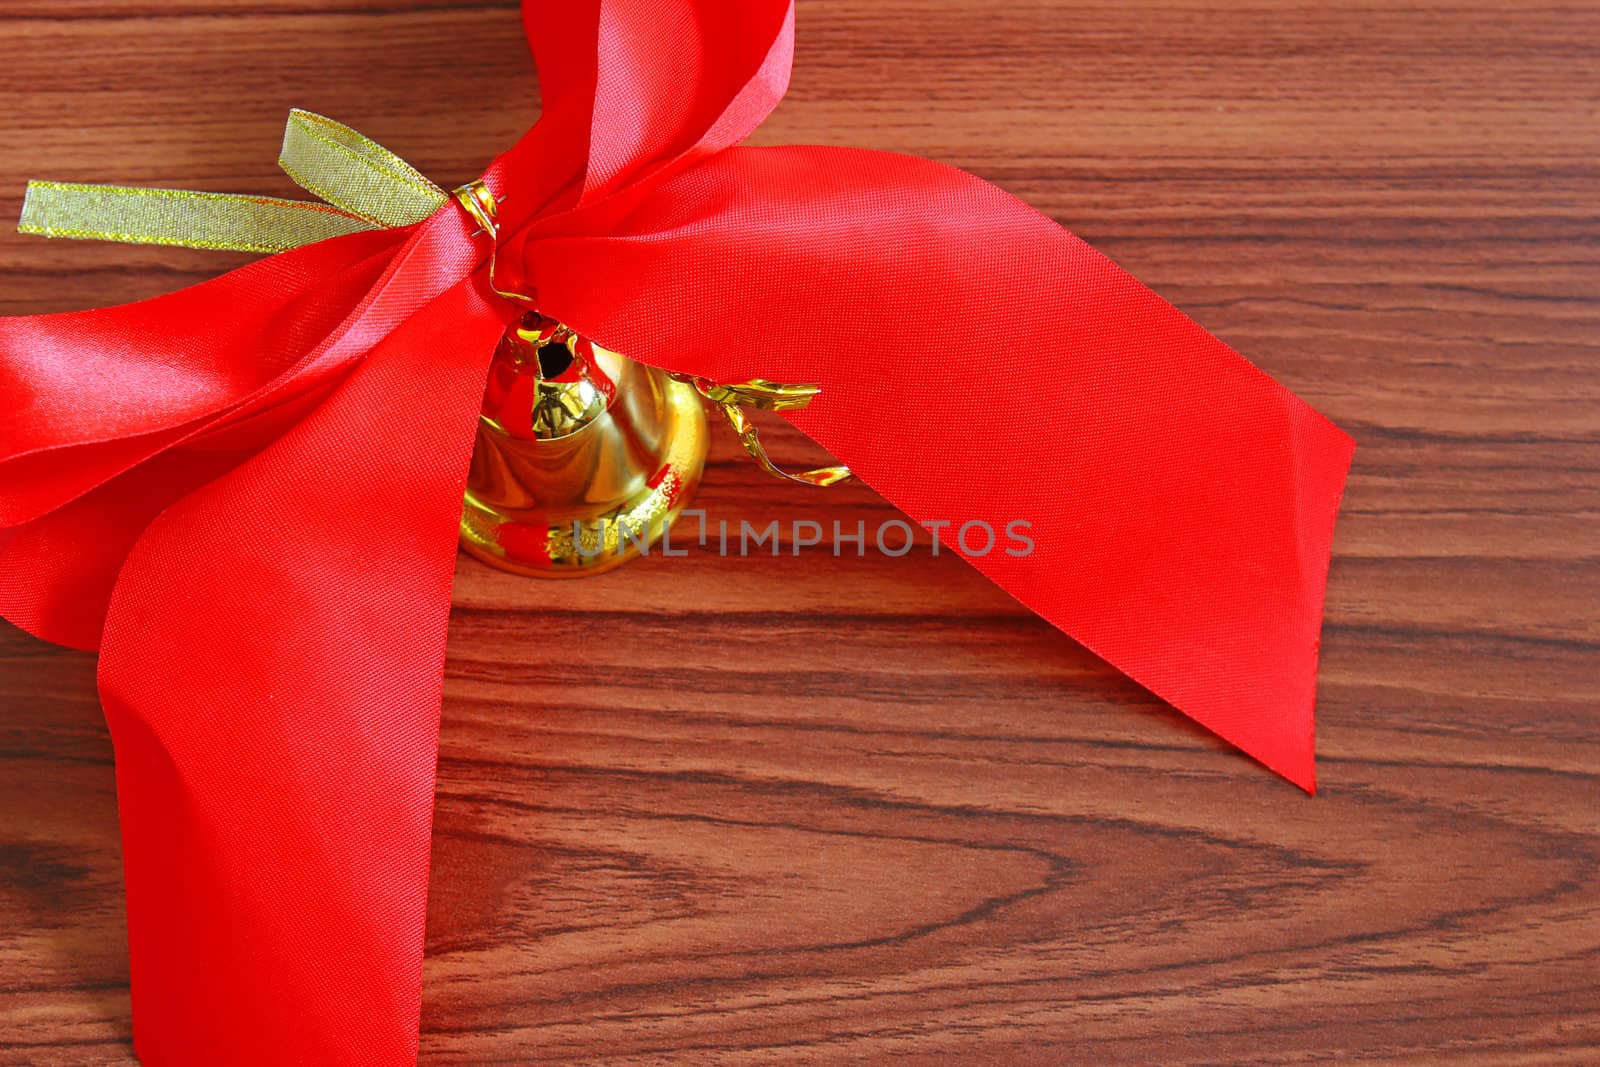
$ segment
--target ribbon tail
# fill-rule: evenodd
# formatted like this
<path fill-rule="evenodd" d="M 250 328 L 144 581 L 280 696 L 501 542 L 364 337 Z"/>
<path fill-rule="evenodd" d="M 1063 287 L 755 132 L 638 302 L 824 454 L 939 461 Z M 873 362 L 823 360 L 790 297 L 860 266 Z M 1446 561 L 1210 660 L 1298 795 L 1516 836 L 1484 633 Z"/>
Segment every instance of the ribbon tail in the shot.
<path fill-rule="evenodd" d="M 487 295 L 471 277 L 456 283 L 389 333 L 313 412 L 241 466 L 165 509 L 133 547 L 114 590 L 100 662 L 100 690 L 115 745 L 126 876 L 136 1049 L 146 1064 L 168 1064 L 409 1063 L 415 1058 L 442 664 L 461 501 L 486 369 L 511 307 Z"/>
<path fill-rule="evenodd" d="M 552 237 L 528 248 L 524 267 L 546 310 L 605 345 L 647 362 L 723 382 L 754 378 L 821 383 L 821 396 L 791 419 L 914 520 L 945 526 L 945 541 L 1024 604 L 1200 723 L 1309 791 L 1314 788 L 1313 709 L 1322 602 L 1333 527 L 1353 442 L 1329 421 L 1083 242 L 1011 196 L 969 174 L 924 160 L 846 148 L 733 148 L 661 184 L 596 236 Z M 1034 550 L 1013 556 L 1005 530 L 1019 521 Z M 985 552 L 983 525 L 997 536 Z"/>
<path fill-rule="evenodd" d="M 176 189 L 130 187 L 34 180 L 28 184 L 18 228 L 19 232 L 43 236 L 256 253 L 273 253 L 374 228 L 371 222 L 321 203 L 242 194 L 225 194 Z"/>

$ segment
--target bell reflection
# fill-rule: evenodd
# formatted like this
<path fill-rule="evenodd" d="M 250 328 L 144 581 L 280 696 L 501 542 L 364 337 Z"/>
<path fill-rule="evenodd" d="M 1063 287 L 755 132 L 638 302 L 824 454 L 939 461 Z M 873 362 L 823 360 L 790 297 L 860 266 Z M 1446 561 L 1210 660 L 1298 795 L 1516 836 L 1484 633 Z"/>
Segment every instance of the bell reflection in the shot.
<path fill-rule="evenodd" d="M 704 409 L 695 388 L 593 344 L 552 320 L 531 312 L 503 336 L 491 367 L 469 475 L 460 539 L 467 552 L 494 566 L 517 573 L 553 577 L 600 573 L 638 554 L 640 545 L 653 543 L 687 503 L 697 487 L 705 460 L 707 435 Z"/>

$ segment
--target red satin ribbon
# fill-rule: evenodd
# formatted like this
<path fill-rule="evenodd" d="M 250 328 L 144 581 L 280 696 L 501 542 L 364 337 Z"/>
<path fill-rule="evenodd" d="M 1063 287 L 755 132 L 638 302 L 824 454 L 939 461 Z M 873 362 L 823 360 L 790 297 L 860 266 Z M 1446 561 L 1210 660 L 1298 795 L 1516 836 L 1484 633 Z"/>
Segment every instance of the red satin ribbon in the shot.
<path fill-rule="evenodd" d="M 42 638 L 100 651 L 100 689 L 115 743 L 124 842 L 137 1051 L 148 1064 L 408 1064 L 415 1056 L 442 659 L 456 531 L 475 420 L 493 344 L 518 309 L 487 291 L 485 243 L 454 203 L 412 229 L 344 237 L 275 256 L 177 294 L 121 308 L 0 321 L 0 613 Z M 840 148 L 735 148 L 783 95 L 792 54 L 792 0 L 552 0 L 524 5 L 545 92 L 542 121 L 484 174 L 505 201 L 499 281 L 594 340 L 649 363 L 713 379 L 820 382 L 821 395 L 793 421 L 916 521 L 1032 521 L 1033 554 L 972 557 L 972 563 L 1025 604 L 1186 713 L 1306 789 L 1313 788 L 1312 717 L 1318 637 L 1331 534 L 1353 442 L 1333 425 L 1078 239 L 1003 192 L 961 171 L 913 158 Z"/>

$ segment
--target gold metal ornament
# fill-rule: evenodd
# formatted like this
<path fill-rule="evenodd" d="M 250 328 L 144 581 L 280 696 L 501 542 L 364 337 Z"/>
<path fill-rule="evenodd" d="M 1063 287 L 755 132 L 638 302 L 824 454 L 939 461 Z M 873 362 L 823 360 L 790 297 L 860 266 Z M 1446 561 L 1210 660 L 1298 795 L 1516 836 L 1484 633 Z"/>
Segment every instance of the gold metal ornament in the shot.
<path fill-rule="evenodd" d="M 817 487 L 828 487 L 853 477 L 848 467 L 840 465 L 819 468 L 798 473 L 791 473 L 780 468 L 770 459 L 760 441 L 758 429 L 743 409 L 747 407 L 778 412 L 804 409 L 820 391 L 820 386 L 813 384 L 784 384 L 756 378 L 742 384 L 718 384 L 703 378 L 674 374 L 674 379 L 690 384 L 725 417 L 747 452 L 763 470 L 777 478 Z"/>
<path fill-rule="evenodd" d="M 611 569 L 656 543 L 699 485 L 707 448 L 707 424 L 700 396 L 692 386 L 588 342 L 556 321 L 530 311 L 505 334 L 493 358 L 471 466 L 461 526 L 461 541 L 465 551 L 494 566 L 521 574 L 556 577 L 592 574 Z"/>
<path fill-rule="evenodd" d="M 703 398 L 723 412 L 758 465 L 777 477 L 822 487 L 851 477 L 847 467 L 834 467 L 790 475 L 770 462 L 743 407 L 782 411 L 806 407 L 820 387 L 753 380 L 742 385 L 724 385 L 645 367 L 598 346 L 536 310 L 530 310 L 503 337 L 491 365 L 461 523 L 461 543 L 468 553 L 498 568 L 532 576 L 565 577 L 604 572 L 645 551 L 662 537 L 698 487 L 708 445 Z M 453 196 L 497 247 L 498 202 L 481 180 L 456 189 Z M 534 309 L 534 298 L 497 286 L 495 252 L 490 252 L 489 286 L 504 298 Z"/>

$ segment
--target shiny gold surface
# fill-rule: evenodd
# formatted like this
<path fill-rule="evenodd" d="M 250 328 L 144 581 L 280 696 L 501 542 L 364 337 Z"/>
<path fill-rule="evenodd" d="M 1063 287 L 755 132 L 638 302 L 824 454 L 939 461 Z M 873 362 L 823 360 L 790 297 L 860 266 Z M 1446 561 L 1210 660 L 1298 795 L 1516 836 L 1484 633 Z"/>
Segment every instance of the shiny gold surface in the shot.
<path fill-rule="evenodd" d="M 506 300 L 522 305 L 532 311 L 537 312 L 537 304 L 532 296 L 501 288 L 497 280 L 497 270 L 499 243 L 498 201 L 490 191 L 484 181 L 476 179 L 456 188 L 452 194 L 457 201 L 480 227 L 478 233 L 486 234 L 492 240 L 488 265 L 488 279 L 491 290 Z"/>
<path fill-rule="evenodd" d="M 694 377 L 681 379 L 691 382 L 705 398 L 717 404 L 746 406 L 763 410 L 780 411 L 805 409 L 820 391 L 820 386 L 813 384 L 784 384 L 761 379 L 752 379 L 745 383 L 715 383 L 704 378 Z"/>
<path fill-rule="evenodd" d="M 784 470 L 772 462 L 760 442 L 758 429 L 741 407 L 730 403 L 715 405 L 734 430 L 746 451 L 763 470 L 777 478 L 818 487 L 827 487 L 849 479 L 853 476 L 848 467 L 841 465 L 825 467 L 794 473 Z"/>
<path fill-rule="evenodd" d="M 496 567 L 523 574 L 553 577 L 576 576 L 607 571 L 654 544 L 697 489 L 706 453 L 707 427 L 701 398 L 693 387 L 586 341 L 558 323 L 531 312 L 507 332 L 493 361 L 470 472 L 461 529 L 464 550 Z"/>
<path fill-rule="evenodd" d="M 575 433 L 607 411 L 616 394 L 616 383 L 606 370 L 620 357 L 593 346 L 566 326 L 531 312 L 505 334 L 490 373 L 485 400 L 485 412 L 495 412 L 494 421 L 515 437 L 554 441 Z"/>
<path fill-rule="evenodd" d="M 817 487 L 827 487 L 851 478 L 853 473 L 843 464 L 796 473 L 787 472 L 773 463 L 760 442 L 759 431 L 743 409 L 747 407 L 780 412 L 805 408 L 820 391 L 820 386 L 813 384 L 784 384 L 757 378 L 741 384 L 719 384 L 697 376 L 673 375 L 676 380 L 691 385 L 720 411 L 738 436 L 743 447 L 764 471 L 778 478 Z"/>
<path fill-rule="evenodd" d="M 481 230 L 497 242 L 499 230 L 497 216 L 497 202 L 482 179 L 476 179 L 456 188 L 452 194 L 468 213 L 479 225 Z"/>

